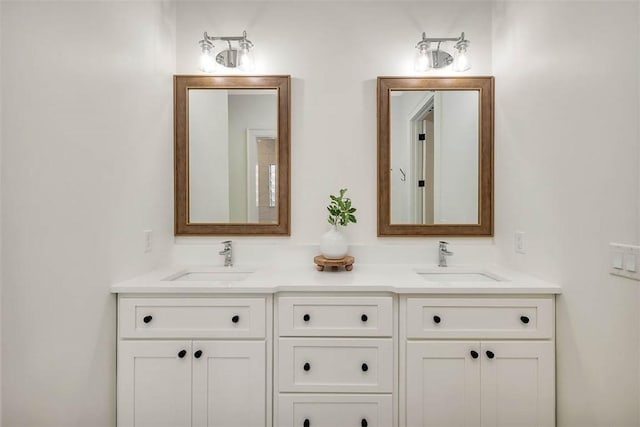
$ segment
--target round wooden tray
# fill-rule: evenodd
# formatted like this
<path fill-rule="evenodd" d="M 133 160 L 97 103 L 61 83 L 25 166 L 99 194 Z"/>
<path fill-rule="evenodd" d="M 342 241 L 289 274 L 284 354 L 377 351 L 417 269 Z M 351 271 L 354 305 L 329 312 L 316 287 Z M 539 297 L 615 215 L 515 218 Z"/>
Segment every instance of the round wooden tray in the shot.
<path fill-rule="evenodd" d="M 328 267 L 335 271 L 339 269 L 340 267 L 344 267 L 346 271 L 350 271 L 353 269 L 353 265 L 355 258 L 351 256 L 346 256 L 340 259 L 328 259 L 321 255 L 314 257 L 314 262 L 318 271 L 324 271 L 326 267 Z"/>

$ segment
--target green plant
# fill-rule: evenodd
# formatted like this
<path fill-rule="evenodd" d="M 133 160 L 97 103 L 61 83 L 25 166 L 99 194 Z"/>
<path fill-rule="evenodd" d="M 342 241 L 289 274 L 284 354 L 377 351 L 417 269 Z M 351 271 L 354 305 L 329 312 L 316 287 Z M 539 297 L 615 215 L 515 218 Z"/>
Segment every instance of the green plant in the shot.
<path fill-rule="evenodd" d="M 354 212 L 356 212 L 356 208 L 352 208 L 351 199 L 343 196 L 347 191 L 347 189 L 340 189 L 340 196 L 330 195 L 331 202 L 327 209 L 329 213 L 328 222 L 332 225 L 338 225 L 345 226 L 350 223 L 356 223 L 357 221 Z"/>

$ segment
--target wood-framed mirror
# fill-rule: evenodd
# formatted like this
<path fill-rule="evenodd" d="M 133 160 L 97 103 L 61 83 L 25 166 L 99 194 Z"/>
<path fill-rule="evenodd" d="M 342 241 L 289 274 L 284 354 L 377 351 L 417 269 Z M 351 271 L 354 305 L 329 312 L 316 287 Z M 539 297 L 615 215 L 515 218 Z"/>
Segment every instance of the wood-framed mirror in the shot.
<path fill-rule="evenodd" d="M 207 76 L 175 75 L 174 83 L 175 235 L 290 235 L 290 76 Z"/>
<path fill-rule="evenodd" d="M 493 236 L 493 211 L 494 77 L 377 77 L 378 183 L 378 236 Z"/>

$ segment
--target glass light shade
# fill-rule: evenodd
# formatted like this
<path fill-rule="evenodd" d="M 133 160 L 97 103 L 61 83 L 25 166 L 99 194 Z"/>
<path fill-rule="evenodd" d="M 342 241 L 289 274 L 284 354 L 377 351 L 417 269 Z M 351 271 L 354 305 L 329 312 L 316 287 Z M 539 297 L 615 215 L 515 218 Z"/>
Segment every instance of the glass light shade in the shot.
<path fill-rule="evenodd" d="M 238 68 L 243 71 L 253 71 L 255 67 L 255 63 L 254 61 L 253 54 L 250 49 L 246 47 L 242 47 L 238 53 Z"/>
<path fill-rule="evenodd" d="M 425 45 L 424 47 L 420 47 L 416 55 L 414 65 L 415 71 L 421 72 L 428 71 L 431 67 L 430 53 Z"/>
<path fill-rule="evenodd" d="M 462 46 L 463 47 L 456 48 L 456 51 L 454 55 L 453 70 L 457 72 L 467 71 L 471 68 L 471 64 L 468 56 L 466 47 Z"/>
<path fill-rule="evenodd" d="M 202 53 L 200 57 L 200 62 L 199 69 L 206 73 L 210 73 L 214 71 L 216 67 L 215 61 L 209 50 L 203 49 Z"/>

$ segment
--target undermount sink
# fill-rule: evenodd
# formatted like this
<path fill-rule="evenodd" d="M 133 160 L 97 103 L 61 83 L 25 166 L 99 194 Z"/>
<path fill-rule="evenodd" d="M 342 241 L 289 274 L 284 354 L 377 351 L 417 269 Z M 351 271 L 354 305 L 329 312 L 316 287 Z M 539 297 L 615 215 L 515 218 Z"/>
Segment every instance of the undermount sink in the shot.
<path fill-rule="evenodd" d="M 468 270 L 464 271 L 458 270 L 445 271 L 444 268 L 436 270 L 417 270 L 416 273 L 427 281 L 443 283 L 454 283 L 463 282 L 467 283 L 480 282 L 499 282 L 504 281 L 504 279 L 492 273 L 484 271 L 476 271 Z"/>
<path fill-rule="evenodd" d="M 169 281 L 177 281 L 220 282 L 237 282 L 244 281 L 256 271 L 248 269 L 240 269 L 233 267 L 210 267 L 206 268 L 201 268 L 182 270 L 162 280 Z"/>

